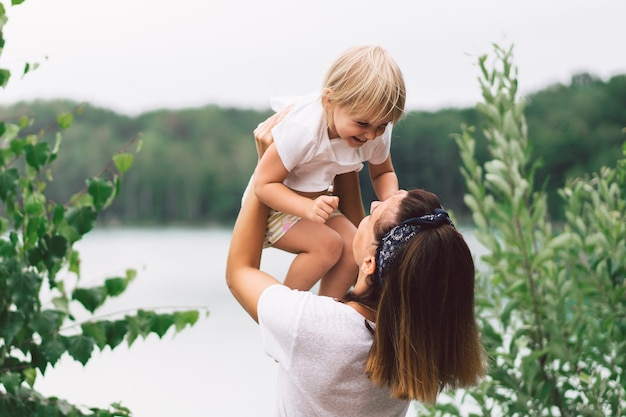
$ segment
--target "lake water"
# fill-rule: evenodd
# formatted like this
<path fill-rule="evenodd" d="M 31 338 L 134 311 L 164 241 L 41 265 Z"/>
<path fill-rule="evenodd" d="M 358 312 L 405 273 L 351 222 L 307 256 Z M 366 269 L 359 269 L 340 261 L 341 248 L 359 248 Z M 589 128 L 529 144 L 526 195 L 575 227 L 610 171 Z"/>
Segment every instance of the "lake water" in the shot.
<path fill-rule="evenodd" d="M 46 395 L 66 399 L 75 404 L 104 407 L 116 401 L 132 410 L 134 417 L 236 417 L 245 416 L 270 417 L 274 408 L 277 365 L 263 353 L 257 325 L 243 310 L 231 295 L 225 283 L 224 272 L 230 236 L 230 230 L 184 229 L 106 229 L 93 231 L 75 246 L 81 254 L 82 286 L 98 285 L 106 278 L 123 275 L 127 268 L 137 269 L 137 277 L 120 297 L 109 300 L 102 309 L 96 311 L 98 317 L 139 308 L 152 309 L 177 307 L 209 310 L 209 317 L 202 316 L 195 326 L 173 336 L 171 329 L 160 341 L 156 335 L 136 340 L 129 349 L 125 342 L 114 350 L 95 351 L 85 368 L 66 354 L 54 368 L 49 368 L 44 377 L 39 376 L 35 388 Z M 263 254 L 262 269 L 277 277 L 283 277 L 293 256 L 274 249 L 266 249 Z M 463 232 L 474 252 L 480 249 L 469 232 Z M 80 312 L 82 306 L 76 305 L 75 311 Z"/>

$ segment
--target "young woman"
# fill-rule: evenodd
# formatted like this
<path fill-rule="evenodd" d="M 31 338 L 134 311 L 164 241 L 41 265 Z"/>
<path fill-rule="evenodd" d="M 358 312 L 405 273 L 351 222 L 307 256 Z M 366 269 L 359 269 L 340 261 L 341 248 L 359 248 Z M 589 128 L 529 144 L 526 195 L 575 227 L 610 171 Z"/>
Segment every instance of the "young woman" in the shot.
<path fill-rule="evenodd" d="M 279 363 L 278 400 L 276 416 L 357 416 L 361 417 L 404 416 L 412 399 L 432 404 L 443 389 L 473 385 L 483 376 L 485 363 L 474 315 L 474 265 L 470 251 L 462 236 L 455 228 L 435 195 L 423 190 L 400 191 L 381 202 L 372 203 L 370 214 L 360 222 L 353 241 L 354 260 L 359 270 L 353 290 L 340 299 L 316 295 L 308 291 L 292 290 L 259 269 L 268 209 L 253 193 L 247 193 L 235 225 L 227 262 L 226 279 L 232 293 L 252 318 L 259 323 L 265 352 Z"/>

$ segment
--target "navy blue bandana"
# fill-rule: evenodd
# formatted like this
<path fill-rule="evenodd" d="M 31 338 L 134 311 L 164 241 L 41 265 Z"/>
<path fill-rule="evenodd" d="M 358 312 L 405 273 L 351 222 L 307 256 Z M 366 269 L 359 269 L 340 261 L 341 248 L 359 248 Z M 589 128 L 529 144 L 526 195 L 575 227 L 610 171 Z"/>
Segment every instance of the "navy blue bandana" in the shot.
<path fill-rule="evenodd" d="M 426 229 L 436 228 L 446 224 L 455 227 L 446 211 L 437 207 L 432 214 L 428 214 L 413 218 L 408 219 L 393 227 L 382 239 L 376 251 L 376 269 L 375 273 L 378 279 L 382 280 L 382 272 L 390 263 L 394 259 L 398 249 L 420 231 Z"/>

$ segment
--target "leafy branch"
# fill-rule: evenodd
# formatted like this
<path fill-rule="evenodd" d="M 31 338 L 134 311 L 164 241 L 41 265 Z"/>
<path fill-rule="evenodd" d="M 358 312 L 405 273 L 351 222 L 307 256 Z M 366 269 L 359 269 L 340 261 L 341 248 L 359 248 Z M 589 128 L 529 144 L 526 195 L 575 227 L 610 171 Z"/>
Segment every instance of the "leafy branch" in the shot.
<path fill-rule="evenodd" d="M 476 238 L 489 252 L 481 257 L 476 298 L 479 319 L 491 362 L 489 375 L 480 387 L 465 392 L 463 397 L 470 406 L 469 415 L 586 416 L 622 415 L 626 407 L 626 356 L 626 288 L 626 150 L 615 168 L 603 167 L 599 174 L 570 180 L 560 192 L 566 211 L 566 223 L 555 228 L 549 219 L 546 194 L 534 185 L 534 173 L 540 163 L 532 161 L 524 112 L 525 100 L 517 98 L 517 70 L 512 63 L 512 48 L 506 49 L 494 44 L 495 59 L 492 64 L 485 55 L 478 60 L 483 101 L 476 106 L 485 119 L 483 129 L 491 159 L 480 166 L 475 157 L 476 142 L 471 128 L 463 127 L 462 133 L 455 136 L 463 164 L 461 171 L 468 189 L 464 201 L 472 212 Z M 433 409 L 436 415 L 464 415 L 453 400 Z"/>
<path fill-rule="evenodd" d="M 95 349 L 116 348 L 125 339 L 130 347 L 138 337 L 144 338 L 153 332 L 160 338 L 172 328 L 176 333 L 196 323 L 199 317 L 198 310 L 173 310 L 163 312 L 140 309 L 113 320 L 93 317 L 94 313 L 111 297 L 120 296 L 135 278 L 136 272 L 129 268 L 124 276 L 105 279 L 102 285 L 87 287 L 78 286 L 80 275 L 80 257 L 73 245 L 92 230 L 100 212 L 110 206 L 119 193 L 121 177 L 133 166 L 134 156 L 141 148 L 140 136 L 136 137 L 117 153 L 97 175 L 87 179 L 85 188 L 75 193 L 64 205 L 47 198 L 47 185 L 53 180 L 50 169 L 61 149 L 62 132 L 72 126 L 74 114 L 83 112 L 83 106 L 78 106 L 73 111 L 59 114 L 54 127 L 50 126 L 33 134 L 25 130 L 33 124 L 33 117 L 20 116 L 18 123 L 0 122 L 0 386 L 0 415 L 115 416 L 130 416 L 130 411 L 117 403 L 106 409 L 93 408 L 85 410 L 54 398 L 45 398 L 33 389 L 38 373 L 42 375 L 65 354 L 84 365 L 90 360 Z M 90 319 L 77 323 L 71 308 L 77 303 L 81 305 L 92 315 Z M 41 294 L 45 282 L 52 294 L 52 307 L 42 306 Z M 0 49 L 4 44 L 1 30 L 7 19 L 4 7 L 0 2 Z M 0 69 L 0 85 L 5 86 L 10 76 L 9 70 Z M 75 288 L 69 288 L 67 277 L 70 273 L 76 275 Z M 54 145 L 44 140 L 48 133 L 54 133 Z M 23 1 L 12 0 L 13 6 Z M 32 68 L 27 64 L 25 73 Z"/>

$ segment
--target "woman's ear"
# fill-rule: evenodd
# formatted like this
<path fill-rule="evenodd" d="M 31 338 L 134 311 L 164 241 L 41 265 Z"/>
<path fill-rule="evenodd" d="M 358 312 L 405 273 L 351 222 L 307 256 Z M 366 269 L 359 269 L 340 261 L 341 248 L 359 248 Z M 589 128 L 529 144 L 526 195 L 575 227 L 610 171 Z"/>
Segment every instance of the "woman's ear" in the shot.
<path fill-rule="evenodd" d="M 361 267 L 361 272 L 367 275 L 371 275 L 374 274 L 376 267 L 375 257 L 371 255 L 365 258 L 362 262 Z"/>

